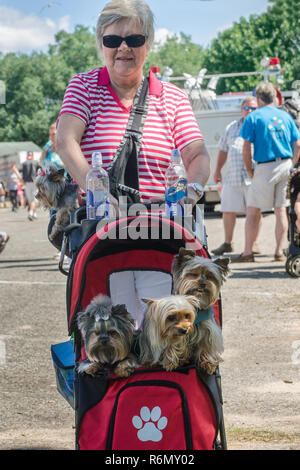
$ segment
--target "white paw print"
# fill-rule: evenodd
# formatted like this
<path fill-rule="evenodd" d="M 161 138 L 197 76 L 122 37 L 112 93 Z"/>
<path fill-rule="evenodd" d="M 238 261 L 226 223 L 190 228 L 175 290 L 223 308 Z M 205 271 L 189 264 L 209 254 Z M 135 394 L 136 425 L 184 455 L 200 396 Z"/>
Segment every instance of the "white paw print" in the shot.
<path fill-rule="evenodd" d="M 140 416 L 134 416 L 132 419 L 132 424 L 138 431 L 137 435 L 140 441 L 146 442 L 147 441 L 159 442 L 162 439 L 163 435 L 161 431 L 167 426 L 168 420 L 166 417 L 161 417 L 161 410 L 159 406 L 154 407 L 150 413 L 149 407 L 143 406 L 140 411 Z"/>

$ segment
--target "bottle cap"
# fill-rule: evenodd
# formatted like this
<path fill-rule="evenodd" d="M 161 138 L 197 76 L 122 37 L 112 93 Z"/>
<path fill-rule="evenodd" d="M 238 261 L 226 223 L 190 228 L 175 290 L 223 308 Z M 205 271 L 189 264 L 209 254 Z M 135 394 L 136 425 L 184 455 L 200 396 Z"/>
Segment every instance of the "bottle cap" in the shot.
<path fill-rule="evenodd" d="M 172 150 L 171 157 L 172 162 L 179 163 L 181 163 L 181 154 L 179 149 L 176 148 Z"/>
<path fill-rule="evenodd" d="M 92 166 L 95 166 L 102 165 L 102 156 L 101 152 L 93 152 L 92 157 Z"/>

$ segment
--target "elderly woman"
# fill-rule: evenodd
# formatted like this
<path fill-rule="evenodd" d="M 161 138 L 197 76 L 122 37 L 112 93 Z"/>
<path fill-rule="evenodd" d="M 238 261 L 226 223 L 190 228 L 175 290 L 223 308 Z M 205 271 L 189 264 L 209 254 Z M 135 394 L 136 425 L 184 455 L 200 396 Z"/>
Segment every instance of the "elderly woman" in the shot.
<path fill-rule="evenodd" d="M 57 132 L 57 150 L 63 161 L 67 170 L 84 191 L 86 187 L 86 175 L 90 167 L 92 153 L 99 150 L 102 154 L 104 170 L 108 167 L 117 150 L 125 132 L 134 99 L 143 82 L 143 67 L 154 38 L 153 14 L 147 4 L 142 0 L 113 0 L 106 4 L 99 17 L 96 32 L 98 45 L 106 66 L 76 75 L 68 85 L 59 117 Z M 181 151 L 182 159 L 187 171 L 189 186 L 188 192 L 190 200 L 195 204 L 201 196 L 201 190 L 208 178 L 210 165 L 209 156 L 186 94 L 172 83 L 160 82 L 151 71 L 149 77 L 149 103 L 147 117 L 144 124 L 142 141 L 138 157 L 138 174 L 139 188 L 142 203 L 164 198 L 165 190 L 165 173 L 170 163 L 172 149 L 177 148 Z M 129 296 L 125 288 L 125 282 L 119 280 L 118 303 L 126 303 Z M 120 287 L 124 287 L 124 302 L 120 298 Z M 160 295 L 164 295 L 163 288 L 163 281 L 159 282 L 161 289 Z M 116 205 L 117 201 L 110 195 L 111 202 Z M 144 291 L 142 296 L 146 297 L 150 294 Z"/>
<path fill-rule="evenodd" d="M 99 17 L 97 28 L 97 42 L 105 63 L 105 67 L 76 75 L 71 81 L 66 91 L 59 118 L 57 133 L 57 149 L 68 171 L 84 191 L 86 177 L 93 152 L 98 150 L 102 153 L 104 169 L 108 167 L 123 137 L 134 98 L 143 80 L 143 66 L 151 47 L 154 36 L 153 15 L 146 3 L 142 0 L 112 0 L 104 8 Z M 161 82 L 150 71 L 149 106 L 147 118 L 144 127 L 142 144 L 138 158 L 139 182 L 142 200 L 146 202 L 156 197 L 163 199 L 165 190 L 164 181 L 165 172 L 170 162 L 171 150 L 176 147 L 180 149 L 183 162 L 187 171 L 189 183 L 197 183 L 204 186 L 209 176 L 209 157 L 189 102 L 184 92 L 172 84 Z M 189 186 L 189 196 L 195 203 L 201 195 L 197 186 Z"/>

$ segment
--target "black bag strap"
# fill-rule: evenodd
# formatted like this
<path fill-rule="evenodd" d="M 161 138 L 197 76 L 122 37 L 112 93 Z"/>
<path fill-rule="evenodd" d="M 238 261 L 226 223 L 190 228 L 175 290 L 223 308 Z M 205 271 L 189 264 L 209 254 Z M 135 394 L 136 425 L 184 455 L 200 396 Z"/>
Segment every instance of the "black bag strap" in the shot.
<path fill-rule="evenodd" d="M 139 200 L 138 158 L 139 151 L 141 146 L 143 130 L 148 111 L 149 101 L 149 79 L 145 78 L 141 84 L 135 96 L 125 133 L 112 161 L 107 169 L 110 181 L 111 192 L 115 197 L 127 193 L 132 195 L 133 199 Z"/>

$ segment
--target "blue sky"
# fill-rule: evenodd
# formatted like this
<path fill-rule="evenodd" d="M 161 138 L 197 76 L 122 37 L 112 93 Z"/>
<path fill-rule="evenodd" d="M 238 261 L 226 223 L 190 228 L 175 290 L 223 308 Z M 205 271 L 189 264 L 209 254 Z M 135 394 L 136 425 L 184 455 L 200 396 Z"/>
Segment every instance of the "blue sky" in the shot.
<path fill-rule="evenodd" d="M 29 52 L 33 49 L 38 50 L 47 50 L 47 45 L 53 41 L 55 33 L 62 28 L 72 33 L 76 23 L 91 27 L 95 26 L 98 15 L 108 0 L 60 0 L 54 1 L 48 0 L 0 0 L 0 51 L 4 53 L 18 51 Z M 163 39 L 166 35 L 182 32 L 191 35 L 193 41 L 204 46 L 208 44 L 218 33 L 230 27 L 234 21 L 238 21 L 242 16 L 248 19 L 251 14 L 260 14 L 266 11 L 270 3 L 266 0 L 148 0 L 149 5 L 155 16 L 156 39 Z"/>

